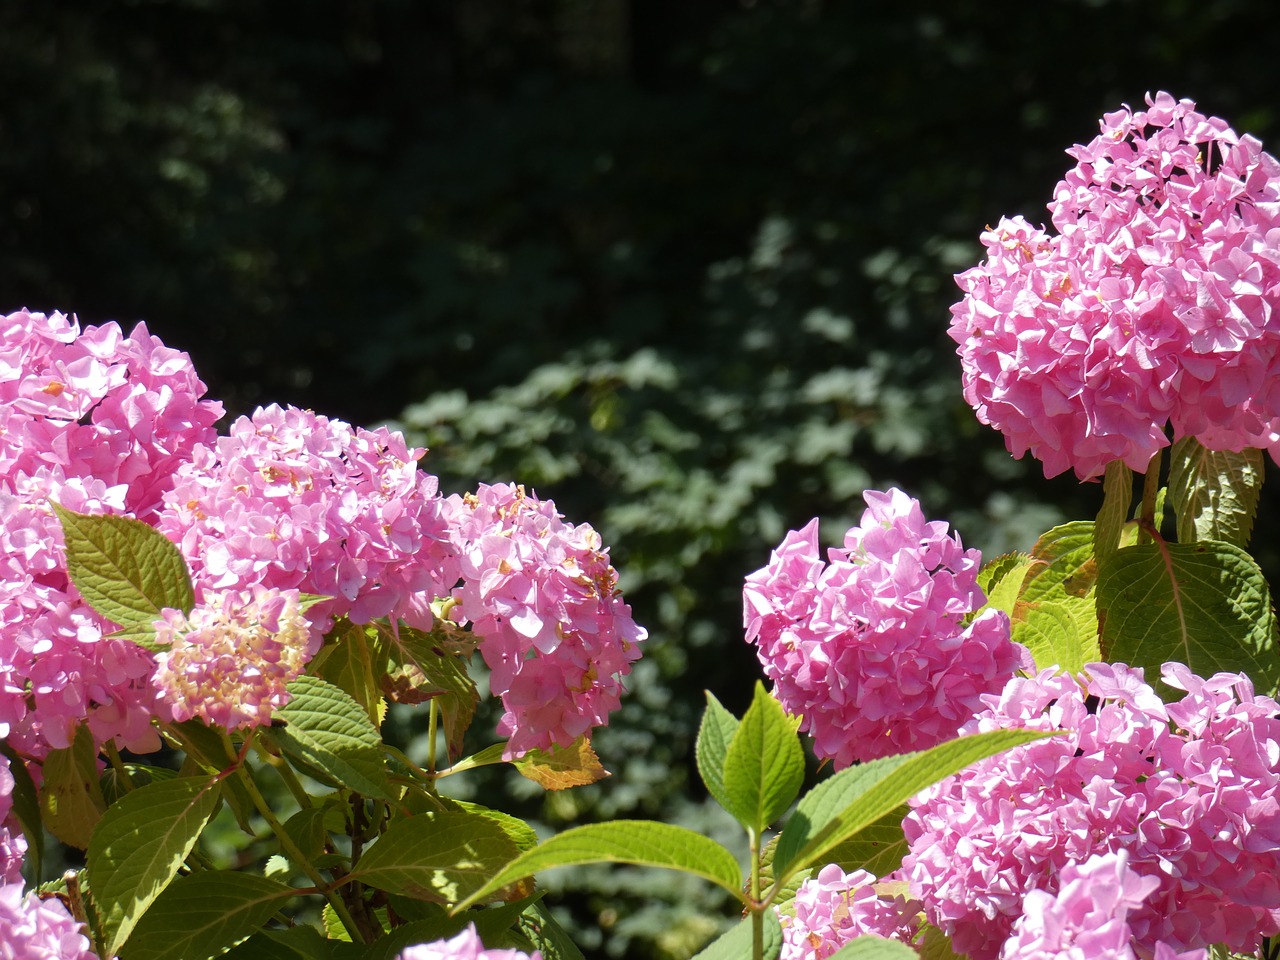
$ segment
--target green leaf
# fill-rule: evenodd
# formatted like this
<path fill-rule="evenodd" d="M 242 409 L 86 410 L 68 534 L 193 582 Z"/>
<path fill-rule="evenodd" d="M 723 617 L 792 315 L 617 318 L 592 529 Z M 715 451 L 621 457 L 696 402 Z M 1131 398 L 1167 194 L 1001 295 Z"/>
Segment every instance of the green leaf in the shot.
<path fill-rule="evenodd" d="M 916 935 L 916 944 L 920 960 L 968 960 L 966 955 L 956 953 L 953 948 L 949 936 L 936 927 L 926 922 L 921 922 L 922 933 Z"/>
<path fill-rule="evenodd" d="M 1176 442 L 1171 449 L 1168 494 L 1176 518 L 1178 540 L 1185 543 L 1201 540 L 1221 541 L 1243 548 L 1248 543 L 1257 509 L 1264 476 L 1263 454 L 1260 450 L 1251 448 L 1238 452 L 1206 450 L 1195 438 L 1185 438 Z"/>
<path fill-rule="evenodd" d="M 456 625 L 440 620 L 429 634 L 401 625 L 397 637 L 384 630 L 383 643 L 387 648 L 390 667 L 379 675 L 382 690 L 392 702 L 415 704 L 431 699 L 439 709 L 449 757 L 452 761 L 462 755 L 464 735 L 474 718 L 480 699 L 476 684 L 467 667 L 467 659 L 454 650 L 460 645 L 453 641 Z"/>
<path fill-rule="evenodd" d="M 320 652 L 309 663 L 307 672 L 338 687 L 364 706 L 371 721 L 376 724 L 383 706 L 379 678 L 386 673 L 387 659 L 385 650 L 371 640 L 370 635 L 374 631 L 366 625 L 356 625 L 343 618 L 327 636 Z"/>
<path fill-rule="evenodd" d="M 697 954 L 692 960 L 742 960 L 753 957 L 753 940 L 752 917 L 746 917 Z M 775 910 L 767 909 L 762 913 L 763 927 L 763 945 L 762 960 L 776 960 L 781 951 L 782 935 L 780 922 Z"/>
<path fill-rule="evenodd" d="M 41 820 L 39 793 L 24 763 L 7 740 L 0 740 L 0 753 L 8 759 L 8 768 L 15 782 L 10 797 L 13 814 L 17 819 L 28 845 L 25 860 L 32 876 L 37 878 L 41 876 L 44 853 L 45 830 Z"/>
<path fill-rule="evenodd" d="M 189 777 L 154 782 L 133 790 L 108 809 L 94 831 L 87 852 L 87 868 L 100 920 L 108 939 L 108 955 L 114 955 L 129 936 L 142 915 L 171 882 L 217 808 L 220 795 L 219 783 L 212 777 Z"/>
<path fill-rule="evenodd" d="M 1078 672 L 1084 665 L 1101 659 L 1093 602 L 1064 595 L 1061 600 L 1055 601 L 1046 599 L 1030 603 L 1020 603 L 1011 622 L 1012 639 L 1028 648 L 1039 670 L 1055 665 L 1063 672 L 1071 673 Z"/>
<path fill-rule="evenodd" d="M 459 809 L 471 815 L 483 817 L 497 823 L 521 852 L 532 849 L 538 844 L 536 831 L 526 822 L 512 815 L 468 801 L 453 801 Z"/>
<path fill-rule="evenodd" d="M 329 939 L 313 926 L 297 926 L 286 929 L 260 931 L 221 956 L 227 960 L 365 960 L 365 948 L 359 945 Z M 394 954 L 386 959 L 392 960 Z"/>
<path fill-rule="evenodd" d="M 1183 662 L 1203 677 L 1219 671 L 1248 673 L 1260 687 L 1274 689 L 1280 678 L 1280 662 L 1275 653 L 1276 622 L 1266 581 L 1253 559 L 1239 547 L 1214 540 L 1183 544 L 1153 543 L 1123 548 L 1104 566 L 1098 588 L 1098 606 L 1102 627 L 1102 653 L 1109 661 L 1126 663 L 1158 676 L 1160 665 L 1169 660 Z"/>
<path fill-rule="evenodd" d="M 654 821 L 619 820 L 576 827 L 555 836 L 516 858 L 454 909 L 461 910 L 511 882 L 545 869 L 602 862 L 625 863 L 674 869 L 707 879 L 741 898 L 743 879 L 737 860 L 731 852 L 711 839 L 679 826 Z"/>
<path fill-rule="evenodd" d="M 434 902 L 452 904 L 469 897 L 484 885 L 485 880 L 519 855 L 518 847 L 499 822 L 486 816 L 464 812 L 442 812 L 423 814 L 395 821 L 367 851 L 353 869 L 351 877 L 375 888 Z M 511 882 L 524 878 L 524 873 L 511 878 Z M 492 891 L 508 884 L 504 883 L 487 889 Z"/>
<path fill-rule="evenodd" d="M 289 757 L 301 761 L 310 773 L 332 786 L 345 787 L 368 797 L 392 801 L 396 799 L 387 780 L 379 733 L 360 704 L 341 689 L 318 678 L 304 675 L 287 686 L 291 699 L 275 716 L 285 723 L 264 728 L 264 735 Z"/>
<path fill-rule="evenodd" d="M 112 515 L 89 516 L 76 513 L 52 504 L 63 528 L 69 575 L 84 599 L 105 619 L 125 627 L 156 620 L 165 607 L 189 613 L 194 605 L 194 596 L 188 571 L 178 548 L 154 527 L 132 518 Z"/>
<path fill-rule="evenodd" d="M 542 953 L 544 960 L 585 960 L 582 953 L 564 928 L 556 919 L 542 901 L 538 900 L 527 907 L 522 913 L 520 920 L 520 929 L 528 937 L 535 949 Z"/>
<path fill-rule="evenodd" d="M 193 776 L 203 773 L 216 773 L 228 769 L 236 764 L 237 760 L 234 754 L 229 751 L 228 744 L 217 732 L 200 721 L 195 719 L 169 725 L 169 730 L 179 736 L 184 751 L 187 755 L 182 765 L 181 776 Z M 222 777 L 221 784 L 222 794 L 242 830 L 251 835 L 255 832 L 250 819 L 257 814 L 252 797 L 239 777 Z"/>
<path fill-rule="evenodd" d="M 762 682 L 757 682 L 753 699 L 730 743 L 724 762 L 724 788 L 727 810 L 749 831 L 757 835 L 781 816 L 796 798 L 804 778 L 804 752 L 796 732 L 797 722 L 788 716 L 777 700 L 768 693 Z"/>
<path fill-rule="evenodd" d="M 1021 598 L 1025 603 L 1041 599 L 1060 599 L 1062 594 L 1085 599 L 1093 588 L 1097 577 L 1097 567 L 1094 555 L 1094 523 L 1090 521 L 1074 521 L 1053 528 L 1040 537 L 1032 551 L 1033 564 L 1027 575 Z"/>
<path fill-rule="evenodd" d="M 843 770 L 821 783 L 803 797 L 781 833 L 774 858 L 774 883 L 784 885 L 792 874 L 822 862 L 828 853 L 858 832 L 881 818 L 929 785 L 978 760 L 1051 734 L 1026 730 L 1001 730 L 954 739 L 924 751 L 883 758 Z"/>
<path fill-rule="evenodd" d="M 170 960 L 179 956 L 185 960 L 208 960 L 257 930 L 281 908 L 286 900 L 295 895 L 292 888 L 277 881 L 248 873 L 225 871 L 208 871 L 177 878 L 155 901 L 137 924 L 127 942 L 123 956 L 127 960 Z"/>
<path fill-rule="evenodd" d="M 81 724 L 70 747 L 51 751 L 42 763 L 43 776 L 39 796 L 42 822 L 49 832 L 64 843 L 82 850 L 89 844 L 92 833 L 106 806 L 101 790 L 97 769 L 97 751 L 87 727 Z"/>
<path fill-rule="evenodd" d="M 505 742 L 493 743 L 473 754 L 458 761 L 450 768 L 450 773 L 454 774 L 483 766 L 504 763 L 503 756 L 506 746 Z"/>
<path fill-rule="evenodd" d="M 1100 563 L 1115 553 L 1119 546 L 1122 527 L 1128 518 L 1133 497 L 1133 471 L 1121 460 L 1114 460 L 1107 465 L 1103 481 L 1104 501 L 1094 526 L 1094 553 Z"/>
<path fill-rule="evenodd" d="M 311 806 L 298 811 L 283 824 L 283 829 L 303 856 L 312 859 L 320 855 L 327 837 L 326 820 L 330 810 L 324 806 Z"/>
<path fill-rule="evenodd" d="M 919 956 L 912 948 L 901 942 L 872 935 L 865 935 L 856 938 L 834 953 L 830 955 L 830 960 L 919 960 Z"/>
<path fill-rule="evenodd" d="M 398 927 L 381 937 L 370 947 L 366 948 L 361 960 L 393 960 L 408 947 L 454 937 L 470 923 L 474 924 L 481 941 L 489 947 L 496 947 L 531 904 L 528 898 L 516 902 L 476 911 L 468 911 L 460 915 L 452 915 L 442 911 L 438 916 L 409 922 Z M 433 905 L 432 909 L 441 910 Z"/>
<path fill-rule="evenodd" d="M 902 827 L 902 821 L 910 808 L 905 804 L 901 804 L 829 851 L 824 858 L 825 863 L 836 864 L 847 873 L 857 869 L 864 869 L 878 877 L 883 877 L 900 868 L 902 859 L 909 850 Z M 776 887 L 772 898 L 775 905 L 787 913 L 801 884 L 814 873 L 813 868 L 793 872 L 785 883 Z M 766 890 L 774 881 L 773 863 L 778 835 L 765 848 L 762 860 L 761 887 Z"/>
<path fill-rule="evenodd" d="M 1035 562 L 1030 555 L 1019 553 L 1009 553 L 996 558 L 982 568 L 978 576 L 978 584 L 987 596 L 985 604 L 973 613 L 974 617 L 988 609 L 998 609 L 1012 615 L 1026 576 Z"/>
<path fill-rule="evenodd" d="M 878 877 L 884 877 L 900 868 L 902 859 L 909 850 L 901 824 L 911 808 L 906 804 L 900 804 L 830 850 L 827 855 L 828 862 L 837 864 L 847 873 L 857 869 L 864 869 Z"/>
<path fill-rule="evenodd" d="M 107 767 L 98 778 L 105 803 L 110 806 L 134 789 L 156 781 L 173 779 L 179 775 L 177 771 L 167 767 L 157 767 L 146 765 L 125 763 L 121 772 L 114 767 Z"/>
<path fill-rule="evenodd" d="M 724 782 L 724 765 L 729 746 L 740 722 L 707 690 L 706 695 L 708 704 L 701 722 L 696 743 L 695 758 L 700 775 L 707 789 L 722 807 L 728 809 L 729 801 Z"/>

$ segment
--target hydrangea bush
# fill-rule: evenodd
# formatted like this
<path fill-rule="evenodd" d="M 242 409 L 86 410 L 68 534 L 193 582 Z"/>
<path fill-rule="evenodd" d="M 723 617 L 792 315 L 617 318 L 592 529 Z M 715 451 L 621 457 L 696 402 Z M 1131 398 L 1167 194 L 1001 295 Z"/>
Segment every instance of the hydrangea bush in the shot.
<path fill-rule="evenodd" d="M 543 902 L 539 872 L 602 861 L 679 869 L 725 888 L 743 915 L 697 955 L 701 960 L 898 958 L 1196 960 L 1228 951 L 1274 959 L 1280 928 L 1280 660 L 1269 587 L 1247 549 L 1267 452 L 1279 456 L 1280 168 L 1255 140 L 1163 93 L 1109 115 L 1054 193 L 1050 230 L 1013 217 L 986 231 L 987 262 L 962 274 L 952 321 L 967 399 L 1016 454 L 1100 483 L 1098 516 L 1052 528 L 1025 552 L 984 559 L 903 490 L 865 491 L 866 513 L 824 557 L 818 519 L 788 536 L 744 585 L 744 629 L 766 676 L 741 717 L 708 695 L 695 761 L 708 793 L 744 830 L 741 851 L 673 824 L 639 820 L 587 824 L 542 840 L 518 818 L 441 793 L 440 779 L 503 762 L 550 791 L 592 782 L 604 775 L 590 738 L 618 707 L 644 642 L 599 535 L 515 483 L 445 494 L 398 432 L 361 429 L 294 407 L 267 406 L 226 426 L 186 357 L 147 334 L 22 309 L 5 317 L 0 366 L 0 951 L 4 956 L 378 960 L 571 960 L 582 956 Z M 392 703 L 419 710 L 428 754 L 413 760 L 381 736 Z M 206 840 L 209 822 L 224 809 L 260 856 L 239 857 Z M 48 837 L 83 852 L 83 867 L 48 877 Z M 501 704 L 496 731 L 472 730 L 482 689 Z M 825 770 L 807 792 L 803 732 Z"/>

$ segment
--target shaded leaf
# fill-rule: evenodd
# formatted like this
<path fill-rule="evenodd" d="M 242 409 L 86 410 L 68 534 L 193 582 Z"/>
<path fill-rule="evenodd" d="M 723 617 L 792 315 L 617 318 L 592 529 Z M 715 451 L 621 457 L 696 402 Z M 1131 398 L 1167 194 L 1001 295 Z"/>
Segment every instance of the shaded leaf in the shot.
<path fill-rule="evenodd" d="M 285 754 L 302 762 L 310 773 L 316 773 L 331 786 L 348 788 L 365 796 L 395 801 L 388 779 L 381 749 L 381 737 L 362 706 L 349 695 L 337 687 L 318 678 L 304 675 L 290 683 L 287 688 L 291 698 L 288 704 L 274 715 L 285 723 L 264 728 L 263 735 L 270 740 Z"/>
<path fill-rule="evenodd" d="M 1104 501 L 1094 525 L 1094 554 L 1100 562 L 1112 555 L 1119 546 L 1122 527 L 1129 517 L 1133 494 L 1133 472 L 1122 460 L 1114 460 L 1107 465 L 1103 481 Z"/>
<path fill-rule="evenodd" d="M 1158 675 L 1160 664 L 1170 660 L 1184 663 L 1203 677 L 1219 671 L 1248 673 L 1260 687 L 1274 689 L 1280 677 L 1280 663 L 1275 650 L 1276 622 L 1266 581 L 1253 559 L 1237 546 L 1212 540 L 1183 544 L 1153 543 L 1122 548 L 1104 567 L 1098 589 L 1098 606 L 1102 624 L 1102 653 L 1108 660 L 1146 669 L 1149 676 Z"/>
<path fill-rule="evenodd" d="M 1252 447 L 1238 452 L 1206 450 L 1195 438 L 1183 438 L 1173 445 L 1170 455 L 1168 497 L 1176 518 L 1178 540 L 1185 543 L 1201 540 L 1221 541 L 1243 548 L 1248 544 L 1257 509 L 1264 476 L 1263 452 Z"/>
<path fill-rule="evenodd" d="M 87 852 L 87 868 L 101 924 L 108 937 L 108 955 L 115 955 L 150 905 L 174 879 L 185 858 L 195 846 L 204 827 L 217 808 L 221 791 L 214 777 L 188 777 L 153 782 L 129 792 L 107 810 L 94 832 Z"/>
<path fill-rule="evenodd" d="M 489 817 L 467 812 L 442 812 L 423 814 L 395 821 L 365 853 L 352 871 L 352 878 L 382 890 L 439 903 L 452 904 L 470 897 L 479 889 L 494 892 L 524 878 L 527 874 L 519 874 L 496 886 L 485 884 L 485 880 L 518 856 L 518 848 L 501 824 Z M 509 893 L 507 899 L 516 899 L 529 893 L 521 888 Z"/>
<path fill-rule="evenodd" d="M 62 843 L 85 850 L 106 805 L 101 791 L 96 759 L 98 753 L 86 725 L 81 725 L 70 747 L 51 751 L 42 763 L 43 776 L 39 796 L 42 823 Z"/>
<path fill-rule="evenodd" d="M 142 917 L 127 942 L 123 956 L 128 960 L 169 960 L 178 956 L 185 960 L 208 960 L 221 954 L 225 949 L 259 928 L 295 894 L 291 887 L 274 880 L 248 873 L 228 871 L 205 871 L 178 878 L 155 901 Z"/>

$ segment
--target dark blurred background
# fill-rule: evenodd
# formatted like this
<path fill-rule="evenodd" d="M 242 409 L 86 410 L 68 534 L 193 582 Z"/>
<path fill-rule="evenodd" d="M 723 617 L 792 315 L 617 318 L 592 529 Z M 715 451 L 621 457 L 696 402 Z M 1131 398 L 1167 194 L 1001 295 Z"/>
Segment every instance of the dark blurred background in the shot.
<path fill-rule="evenodd" d="M 650 644 L 623 712 L 596 743 L 614 778 L 593 788 L 545 796 L 515 776 L 481 781 L 472 788 L 550 829 L 605 816 L 665 817 L 717 834 L 725 830 L 691 776 L 691 744 L 706 688 L 739 711 L 759 673 L 740 633 L 740 584 L 789 529 L 820 515 L 830 544 L 860 515 L 863 488 L 901 485 L 988 554 L 1026 546 L 1051 523 L 1097 510 L 1099 490 L 1015 461 L 962 402 L 955 348 L 946 335 L 954 274 L 979 260 L 978 232 L 1005 213 L 1046 221 L 1045 202 L 1070 162 L 1063 149 L 1094 137 L 1101 114 L 1164 88 L 1273 146 L 1280 86 L 1280 4 L 1226 0 L 891 3 L 741 0 L 130 0 L 8 0 L 0 5 L 0 308 L 74 311 L 83 323 L 143 321 L 169 344 L 186 350 L 233 416 L 266 402 L 295 403 L 360 424 L 394 420 L 431 451 L 424 464 L 452 492 L 486 481 L 519 480 L 604 534 Z M 546 879 L 588 956 L 684 958 L 719 927 L 725 903 L 698 885 L 638 871 L 602 870 Z"/>

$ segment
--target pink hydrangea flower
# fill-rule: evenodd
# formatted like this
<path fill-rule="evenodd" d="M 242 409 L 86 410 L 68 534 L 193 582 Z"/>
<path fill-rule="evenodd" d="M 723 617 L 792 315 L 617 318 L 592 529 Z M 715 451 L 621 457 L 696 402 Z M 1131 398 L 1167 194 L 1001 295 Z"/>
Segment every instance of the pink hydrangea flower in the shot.
<path fill-rule="evenodd" d="M 24 861 L 27 847 L 25 838 L 12 811 L 12 793 L 15 785 L 8 758 L 0 754 L 0 885 L 22 884 L 21 868 Z"/>
<path fill-rule="evenodd" d="M 794 900 L 794 915 L 779 911 L 783 942 L 780 960 L 824 960 L 856 937 L 870 935 L 897 940 L 910 945 L 919 925 L 920 904 L 901 896 L 882 898 L 875 888 L 877 878 L 863 869 L 845 874 L 838 865 L 831 864 L 822 868 L 817 875 L 801 883 Z"/>
<path fill-rule="evenodd" d="M 52 468 L 64 476 L 124 485 L 123 509 L 149 521 L 179 464 L 187 460 L 196 444 L 212 441 L 215 423 L 222 415 L 221 403 L 202 399 L 205 389 L 186 354 L 166 347 L 140 323 L 126 338 L 116 323 L 81 328 L 59 312 L 47 315 L 21 310 L 0 319 L 0 478 L 6 480 Z"/>
<path fill-rule="evenodd" d="M 1147 99 L 1147 110 L 1121 109 L 1102 118 L 1100 136 L 1067 152 L 1078 161 L 1058 185 L 1050 208 L 1054 234 L 1018 218 L 1003 219 L 982 235 L 988 260 L 956 278 L 965 298 L 952 308 L 951 336 L 959 343 L 965 396 L 983 422 L 1003 431 L 1009 451 L 1019 458 L 1030 449 L 1050 477 L 1072 468 L 1081 480 L 1099 476 L 1111 460 L 1122 460 L 1136 471 L 1145 471 L 1152 455 L 1169 443 L 1164 427 L 1171 424 L 1173 439 L 1193 436 L 1212 449 L 1270 448 L 1280 455 L 1280 282 L 1280 166 L 1253 137 L 1236 135 L 1224 121 L 1197 113 L 1193 102 L 1161 93 Z"/>
<path fill-rule="evenodd" d="M 529 954 L 513 949 L 486 949 L 480 939 L 473 924 L 469 924 L 466 928 L 453 938 L 438 940 L 431 943 L 408 947 L 397 956 L 397 960 L 543 960 L 539 950 Z"/>
<path fill-rule="evenodd" d="M 501 698 L 505 710 L 498 733 L 509 738 L 505 756 L 509 759 L 535 749 L 568 744 L 607 721 L 610 713 L 619 707 L 623 683 L 647 633 L 634 620 L 617 587 L 617 576 L 598 534 L 588 525 L 567 525 L 551 501 L 540 500 L 514 485 L 482 485 L 473 496 L 451 499 L 463 582 L 455 591 L 454 618 L 470 621 L 490 673 L 490 691 Z"/>
<path fill-rule="evenodd" d="M 83 328 L 58 312 L 48 315 L 21 310 L 0 318 L 0 577 L 0 724 L 13 747 L 35 761 L 52 749 L 67 746 L 76 727 L 85 719 L 97 743 L 110 739 L 142 751 L 158 745 L 147 711 L 150 658 L 134 644 L 103 638 L 103 625 L 77 594 L 66 576 L 60 528 L 48 505 L 49 499 L 79 512 L 132 514 L 151 522 L 176 469 L 198 444 L 212 440 L 221 405 L 201 398 L 206 390 L 185 354 L 166 348 L 140 324 L 126 337 L 115 323 Z"/>
<path fill-rule="evenodd" d="M 962 732 L 1022 727 L 1064 731 L 1063 735 L 1032 743 L 978 763 L 917 795 L 903 826 L 910 847 L 902 871 L 934 924 L 948 932 L 956 949 L 978 960 L 994 960 L 1034 890 L 1058 896 L 1068 864 L 1083 864 L 1095 855 L 1124 851 L 1134 874 L 1157 882 L 1126 918 L 1138 954 L 1150 956 L 1161 941 L 1174 951 L 1197 950 L 1220 942 L 1241 953 L 1254 950 L 1262 937 L 1280 932 L 1280 704 L 1256 694 L 1245 675 L 1221 674 L 1202 680 L 1177 663 L 1164 666 L 1163 680 L 1187 695 L 1167 706 L 1137 671 L 1123 665 L 1091 664 L 1079 678 L 1044 673 L 1011 681 Z"/>
<path fill-rule="evenodd" d="M 61 527 L 48 502 L 53 500 L 74 511 L 92 514 L 123 511 L 126 485 L 109 486 L 100 479 L 67 478 L 59 467 L 41 467 L 32 477 L 22 473 L 0 484 L 0 628 L 6 641 L 0 645 L 0 728 L 17 751 L 31 759 L 40 760 L 52 749 L 67 747 L 78 725 L 86 719 L 96 743 L 111 740 L 142 752 L 157 747 L 159 742 L 150 724 L 148 679 L 152 669 L 151 656 L 132 643 L 102 636 L 110 630 L 79 596 L 67 577 Z"/>
<path fill-rule="evenodd" d="M 981 695 L 1000 690 L 1011 675 L 1031 662 L 1024 648 L 1012 642 L 1006 614 L 989 610 L 965 624 L 965 618 L 986 601 L 976 579 L 982 558 L 977 550 L 965 550 L 958 536 L 952 537 L 945 522 L 925 520 L 919 504 L 900 490 L 864 492 L 868 506 L 859 525 L 846 532 L 843 549 L 830 549 L 826 563 L 819 556 L 817 519 L 786 537 L 766 567 L 747 577 L 744 592 L 744 619 L 747 640 L 756 644 L 758 656 L 780 702 L 791 713 L 803 717 L 801 729 L 813 735 L 815 752 L 841 768 L 859 761 L 930 747 L 956 736 L 959 729 L 982 705 Z"/>
<path fill-rule="evenodd" d="M 1040 889 L 1030 891 L 1023 901 L 1022 914 L 1014 923 L 1011 936 L 1000 949 L 999 960 L 1136 960 L 1127 918 L 1160 883 L 1153 877 L 1144 877 L 1129 869 L 1127 853 L 1121 850 L 1113 853 L 1098 854 L 1079 864 L 1069 862 L 1062 870 L 1056 895 Z"/>
<path fill-rule="evenodd" d="M 424 451 L 408 448 L 402 435 L 382 428 L 370 432 L 301 409 L 271 405 L 239 419 L 216 444 L 199 446 L 179 469 L 157 527 L 179 545 L 190 566 L 199 596 L 262 586 L 280 590 L 293 589 L 330 598 L 308 610 L 318 632 L 328 631 L 335 617 L 345 616 L 360 624 L 385 616 L 427 630 L 432 625 L 431 600 L 448 595 L 458 578 L 436 478 L 415 468 Z"/>
<path fill-rule="evenodd" d="M 0 884 L 0 955 L 17 958 L 40 958 L 44 960 L 96 960 L 97 955 L 92 951 L 90 942 L 79 924 L 57 898 L 42 900 L 34 893 L 24 894 L 21 883 Z"/>
<path fill-rule="evenodd" d="M 247 596 L 231 591 L 214 601 L 197 606 L 186 617 L 179 610 L 164 610 L 164 619 L 156 621 L 156 641 L 168 647 L 156 655 L 155 685 L 159 696 L 157 713 L 167 720 L 181 722 L 194 717 L 229 730 L 267 724 L 273 711 L 288 703 L 287 684 L 298 677 L 319 646 L 299 608 L 298 591 L 278 591 L 258 586 Z"/>

